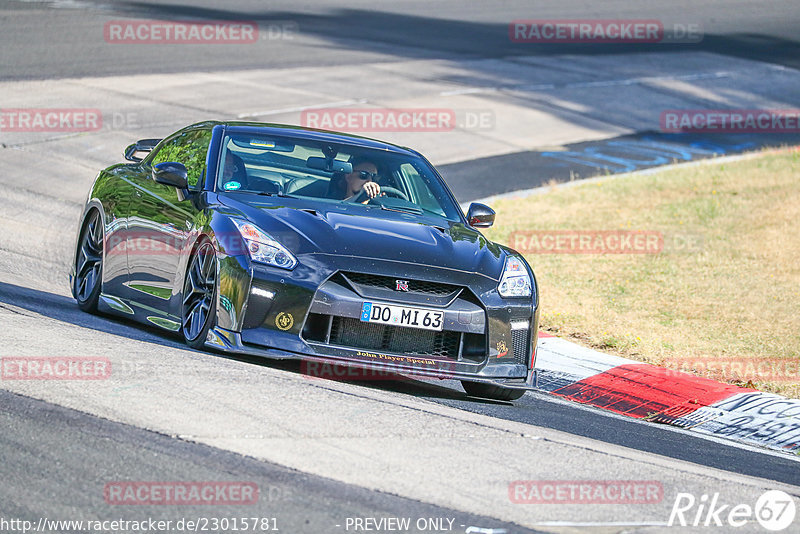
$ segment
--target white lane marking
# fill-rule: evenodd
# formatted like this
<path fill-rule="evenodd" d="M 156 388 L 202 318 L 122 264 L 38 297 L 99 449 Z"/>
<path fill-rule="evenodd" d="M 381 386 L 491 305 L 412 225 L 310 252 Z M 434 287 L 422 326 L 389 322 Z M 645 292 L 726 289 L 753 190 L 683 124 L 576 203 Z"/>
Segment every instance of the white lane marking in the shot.
<path fill-rule="evenodd" d="M 451 96 L 467 94 L 477 94 L 504 91 L 536 91 L 557 89 L 625 86 L 666 81 L 692 81 L 708 79 L 730 78 L 734 73 L 727 71 L 688 74 L 673 76 L 653 76 L 611 80 L 606 80 L 575 82 L 563 84 L 544 84 L 528 85 L 524 84 L 503 86 L 483 87 L 474 87 L 440 92 L 439 96 Z"/>
<path fill-rule="evenodd" d="M 35 3 L 46 3 L 48 7 L 60 9 L 108 9 L 109 6 L 105 4 L 95 4 L 91 2 L 76 0 L 44 0 L 44 2 L 41 0 L 16 0 L 20 2 Z"/>
<path fill-rule="evenodd" d="M 467 88 L 463 89 L 460 89 L 440 92 L 439 95 L 442 96 L 449 96 L 469 94 L 477 94 L 481 93 L 494 92 L 500 90 L 500 88 Z"/>
<path fill-rule="evenodd" d="M 629 526 L 633 527 L 642 526 L 669 526 L 668 522 L 582 522 L 560 521 L 545 521 L 532 523 L 535 526 L 560 526 L 583 527 L 597 526 L 598 527 L 607 526 L 611 527 L 624 526 Z"/>
<path fill-rule="evenodd" d="M 367 103 L 367 99 L 351 99 L 335 102 L 293 107 L 279 109 L 260 111 L 241 113 L 236 117 L 242 119 L 240 118 L 254 117 L 287 113 L 300 112 L 307 110 L 317 109 L 321 109 Z"/>
<path fill-rule="evenodd" d="M 712 73 L 702 73 L 672 76 L 660 76 L 642 77 L 626 79 L 599 81 L 566 83 L 564 87 L 569 88 L 600 87 L 623 86 L 665 81 L 672 81 L 676 80 L 685 81 L 726 78 L 731 77 L 732 73 L 728 72 L 716 72 Z"/>

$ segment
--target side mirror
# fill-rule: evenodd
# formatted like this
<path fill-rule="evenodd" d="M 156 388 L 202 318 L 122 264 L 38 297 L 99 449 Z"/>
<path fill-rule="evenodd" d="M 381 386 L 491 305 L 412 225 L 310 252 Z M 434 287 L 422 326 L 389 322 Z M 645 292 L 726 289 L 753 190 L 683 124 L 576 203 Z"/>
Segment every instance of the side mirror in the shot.
<path fill-rule="evenodd" d="M 182 163 L 174 162 L 163 162 L 155 165 L 152 170 L 152 177 L 155 182 L 174 187 L 180 190 L 188 189 L 188 172 L 186 168 Z"/>
<path fill-rule="evenodd" d="M 469 208 L 467 215 L 467 219 L 470 226 L 477 228 L 487 228 L 493 225 L 496 213 L 489 207 L 483 204 L 477 203 L 472 203 Z"/>
<path fill-rule="evenodd" d="M 150 152 L 162 139 L 142 139 L 130 145 L 125 149 L 124 156 L 126 160 L 136 162 L 141 162 L 143 158 L 137 156 L 134 154 L 141 152 Z"/>

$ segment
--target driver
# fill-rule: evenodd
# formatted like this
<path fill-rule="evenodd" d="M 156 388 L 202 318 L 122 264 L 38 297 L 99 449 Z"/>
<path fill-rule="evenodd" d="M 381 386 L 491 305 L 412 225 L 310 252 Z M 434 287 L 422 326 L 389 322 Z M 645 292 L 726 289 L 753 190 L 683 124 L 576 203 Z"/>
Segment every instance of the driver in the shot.
<path fill-rule="evenodd" d="M 343 179 L 332 181 L 332 189 L 330 197 L 346 200 L 351 200 L 357 196 L 363 191 L 366 196 L 364 203 L 382 194 L 380 186 L 376 181 L 380 178 L 378 171 L 377 165 L 367 158 L 360 157 L 356 157 L 351 161 L 353 172 L 343 175 Z"/>

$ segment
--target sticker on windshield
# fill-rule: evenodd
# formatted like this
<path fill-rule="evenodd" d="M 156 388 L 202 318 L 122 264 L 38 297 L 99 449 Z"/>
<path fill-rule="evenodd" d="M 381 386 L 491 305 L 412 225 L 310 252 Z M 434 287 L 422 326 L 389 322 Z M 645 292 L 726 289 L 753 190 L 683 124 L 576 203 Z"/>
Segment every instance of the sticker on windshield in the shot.
<path fill-rule="evenodd" d="M 273 148 L 275 147 L 275 143 L 271 141 L 260 139 L 251 139 L 250 141 L 250 145 L 252 146 L 256 146 L 268 148 Z"/>
<path fill-rule="evenodd" d="M 223 186 L 224 189 L 229 191 L 233 190 L 237 190 L 241 188 L 241 183 L 240 183 L 236 181 L 228 181 L 230 182 L 226 182 Z"/>

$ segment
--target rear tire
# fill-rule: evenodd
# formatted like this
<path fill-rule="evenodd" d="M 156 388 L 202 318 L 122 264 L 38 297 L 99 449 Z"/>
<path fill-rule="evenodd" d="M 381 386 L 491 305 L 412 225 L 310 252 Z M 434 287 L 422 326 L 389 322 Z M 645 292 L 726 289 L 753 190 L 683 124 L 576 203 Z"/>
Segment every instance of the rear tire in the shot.
<path fill-rule="evenodd" d="M 78 305 L 81 310 L 93 314 L 97 313 L 97 309 L 102 286 L 104 234 L 102 220 L 98 211 L 94 208 L 87 218 L 78 243 L 78 248 L 76 252 L 75 275 L 73 291 Z"/>
<path fill-rule="evenodd" d="M 526 390 L 522 389 L 517 389 L 507 388 L 491 384 L 476 382 L 462 381 L 462 385 L 468 396 L 477 397 L 503 401 L 512 401 L 517 400 L 523 396 Z"/>
<path fill-rule="evenodd" d="M 216 321 L 217 275 L 217 258 L 215 249 L 210 241 L 204 239 L 192 253 L 187 270 L 182 297 L 181 332 L 187 345 L 195 349 L 203 349 L 209 331 Z"/>

